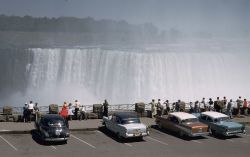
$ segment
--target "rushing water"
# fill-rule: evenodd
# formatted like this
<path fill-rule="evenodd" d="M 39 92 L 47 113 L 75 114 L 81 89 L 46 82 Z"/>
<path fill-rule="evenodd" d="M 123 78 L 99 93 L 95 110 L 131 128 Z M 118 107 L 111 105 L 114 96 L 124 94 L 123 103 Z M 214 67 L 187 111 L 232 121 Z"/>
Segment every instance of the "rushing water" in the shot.
<path fill-rule="evenodd" d="M 84 104 L 100 103 L 106 98 L 111 104 L 120 103 L 132 103 L 140 101 L 148 102 L 153 98 L 169 99 L 174 102 L 180 99 L 187 101 L 191 101 L 200 100 L 204 97 L 210 97 L 214 98 L 218 96 L 222 97 L 224 96 L 235 99 L 240 95 L 243 97 L 250 98 L 250 60 L 249 62 L 250 55 L 247 53 L 232 53 L 224 52 L 218 53 L 204 52 L 200 53 L 196 52 L 168 52 L 153 50 L 141 50 L 131 49 L 126 50 L 97 48 L 94 47 L 90 48 L 74 48 L 70 49 L 64 48 L 39 48 L 29 49 L 33 57 L 32 61 L 26 64 L 25 71 L 27 78 L 27 85 L 22 95 L 14 95 L 21 98 L 19 101 L 25 101 L 32 100 L 37 101 L 42 105 L 46 105 L 52 103 L 63 103 L 63 101 L 74 101 L 76 98 Z"/>

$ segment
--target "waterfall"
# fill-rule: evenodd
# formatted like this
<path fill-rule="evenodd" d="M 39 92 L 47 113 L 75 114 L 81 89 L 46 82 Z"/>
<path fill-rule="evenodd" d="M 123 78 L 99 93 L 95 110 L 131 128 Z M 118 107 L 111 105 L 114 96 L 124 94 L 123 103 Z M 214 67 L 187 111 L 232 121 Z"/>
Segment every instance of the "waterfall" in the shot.
<path fill-rule="evenodd" d="M 214 98 L 218 96 L 236 99 L 240 95 L 243 97 L 250 98 L 250 94 L 249 90 L 250 86 L 250 64 L 249 60 L 250 56 L 248 53 L 233 53 L 187 52 L 147 52 L 139 51 L 134 49 L 128 50 L 93 48 L 74 48 L 70 49 L 46 48 L 34 48 L 29 50 L 33 52 L 33 61 L 29 67 L 29 76 L 27 88 L 27 94 L 29 97 L 45 104 L 52 103 L 63 103 L 63 101 L 73 101 L 76 99 L 80 100 L 83 104 L 99 103 L 106 99 L 112 104 L 119 103 L 132 103 L 140 101 L 149 102 L 153 98 L 169 99 L 171 101 L 176 101 L 179 99 L 186 101 L 190 101 L 201 100 L 203 96 L 208 99 L 210 97 Z"/>

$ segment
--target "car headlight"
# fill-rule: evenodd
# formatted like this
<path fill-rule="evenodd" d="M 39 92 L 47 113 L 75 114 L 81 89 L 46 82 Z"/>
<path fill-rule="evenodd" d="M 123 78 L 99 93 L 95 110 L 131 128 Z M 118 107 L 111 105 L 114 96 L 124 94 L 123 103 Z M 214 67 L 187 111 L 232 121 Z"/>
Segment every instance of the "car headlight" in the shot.
<path fill-rule="evenodd" d="M 49 137 L 49 133 L 46 131 L 44 131 L 44 133 L 45 137 Z"/>

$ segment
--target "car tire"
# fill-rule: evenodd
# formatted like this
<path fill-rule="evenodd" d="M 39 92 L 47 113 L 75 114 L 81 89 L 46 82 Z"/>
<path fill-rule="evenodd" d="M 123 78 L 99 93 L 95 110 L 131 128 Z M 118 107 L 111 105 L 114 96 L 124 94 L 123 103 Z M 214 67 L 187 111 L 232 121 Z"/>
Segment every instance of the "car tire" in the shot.
<path fill-rule="evenodd" d="M 183 131 L 179 131 L 179 135 L 181 138 L 185 136 L 184 135 Z"/>
<path fill-rule="evenodd" d="M 212 129 L 211 130 L 211 134 L 214 136 L 216 136 L 216 131 Z"/>
<path fill-rule="evenodd" d="M 123 141 L 123 137 L 121 136 L 119 132 L 116 133 L 116 134 L 119 141 Z"/>
<path fill-rule="evenodd" d="M 163 129 L 161 122 L 160 124 L 159 122 L 158 127 L 159 129 Z"/>

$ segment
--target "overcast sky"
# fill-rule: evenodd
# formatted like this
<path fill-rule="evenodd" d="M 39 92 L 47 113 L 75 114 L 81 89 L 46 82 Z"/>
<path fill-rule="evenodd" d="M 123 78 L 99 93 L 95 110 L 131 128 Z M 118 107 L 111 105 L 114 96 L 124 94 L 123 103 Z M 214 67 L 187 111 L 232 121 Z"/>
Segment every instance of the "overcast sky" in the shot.
<path fill-rule="evenodd" d="M 125 20 L 131 23 L 141 23 L 150 22 L 162 29 L 176 28 L 185 31 L 202 31 L 206 30 L 225 31 L 240 30 L 249 31 L 250 25 L 250 0 L 0 0 L 0 14 L 13 15 L 17 15 L 21 16 L 28 15 L 40 17 L 48 16 L 49 17 L 69 16 L 78 17 L 93 17 L 96 19 L 103 19 Z"/>

